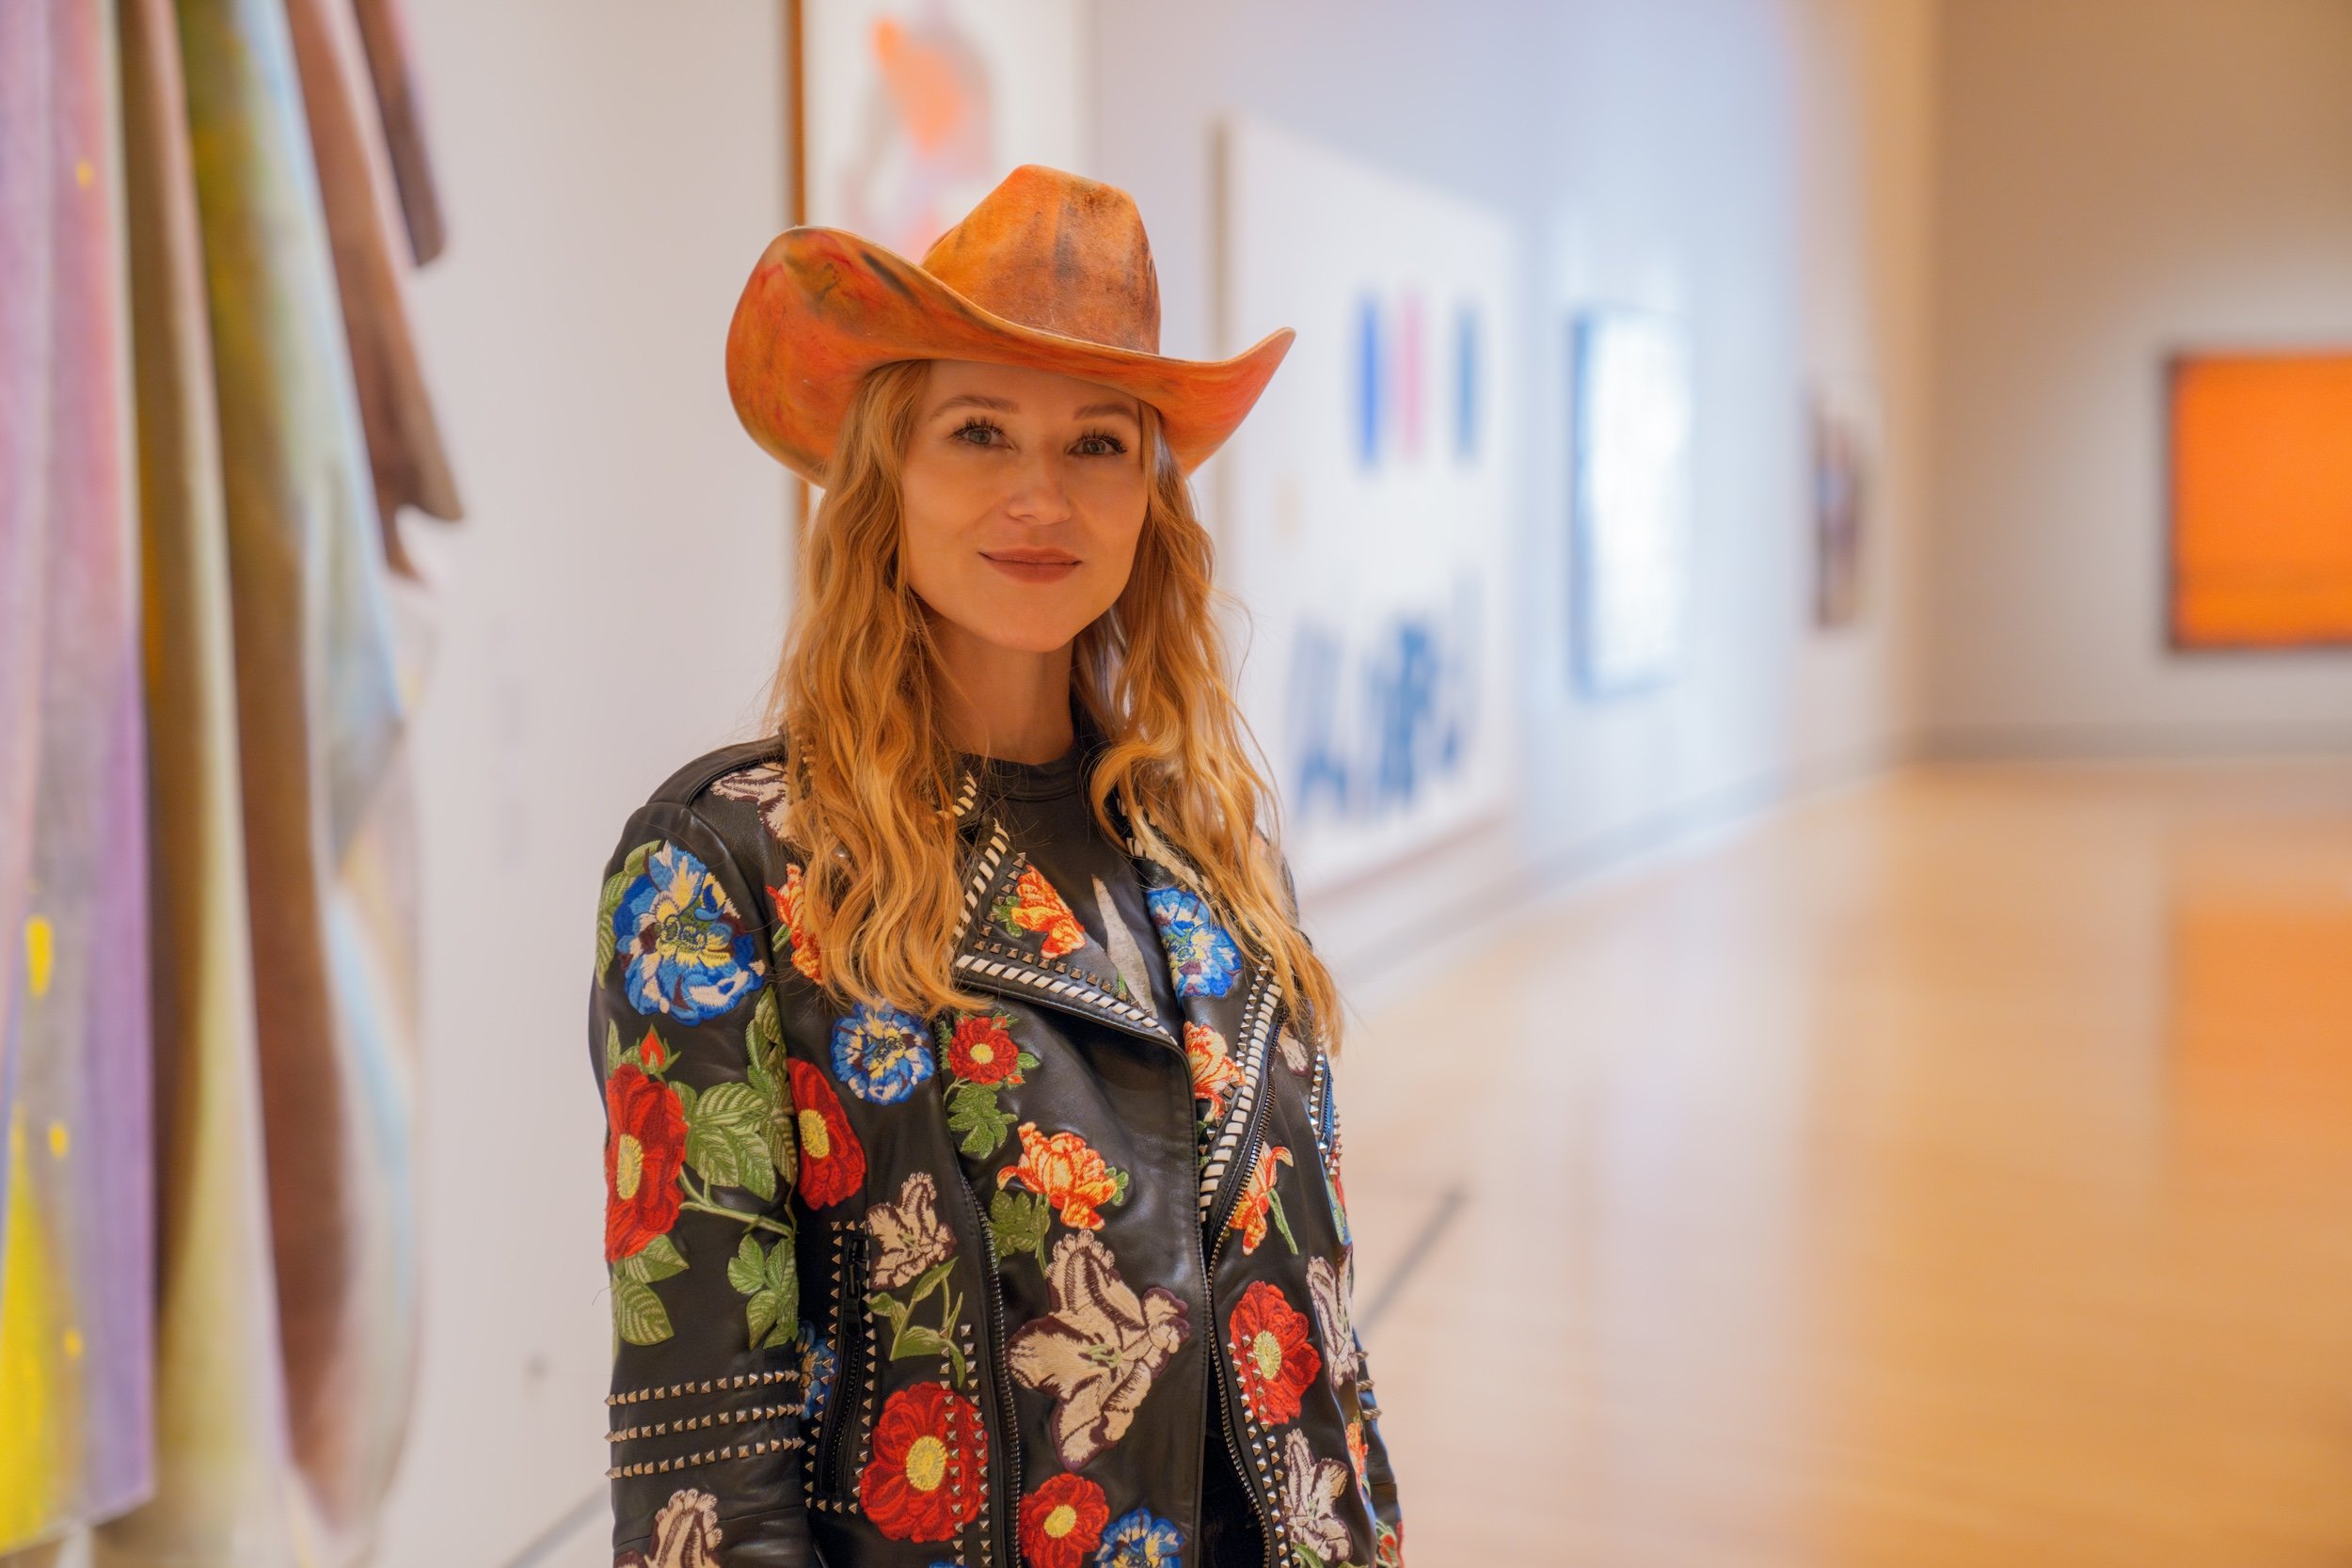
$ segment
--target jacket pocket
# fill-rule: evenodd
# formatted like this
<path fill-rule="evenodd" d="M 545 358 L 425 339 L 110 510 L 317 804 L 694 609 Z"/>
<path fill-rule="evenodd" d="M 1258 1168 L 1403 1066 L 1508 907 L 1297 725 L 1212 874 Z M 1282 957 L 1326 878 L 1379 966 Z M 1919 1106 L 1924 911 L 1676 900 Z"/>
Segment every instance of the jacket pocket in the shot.
<path fill-rule="evenodd" d="M 837 1259 L 834 1329 L 837 1358 L 833 1398 L 828 1402 L 814 1457 L 813 1488 L 835 1506 L 856 1506 L 858 1471 L 862 1465 L 860 1434 L 870 1431 L 871 1354 L 869 1317 L 866 1309 L 867 1238 L 862 1227 L 843 1221 L 836 1237 Z"/>

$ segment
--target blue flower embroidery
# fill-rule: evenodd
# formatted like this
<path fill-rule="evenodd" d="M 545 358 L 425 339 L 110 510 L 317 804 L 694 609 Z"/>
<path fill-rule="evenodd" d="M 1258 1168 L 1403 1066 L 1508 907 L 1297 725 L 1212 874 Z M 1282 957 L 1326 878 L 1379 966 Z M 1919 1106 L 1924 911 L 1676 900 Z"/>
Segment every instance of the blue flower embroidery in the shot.
<path fill-rule="evenodd" d="M 1112 1522 L 1104 1533 L 1096 1557 L 1097 1568 L 1181 1568 L 1182 1535 L 1178 1526 L 1139 1507 Z"/>
<path fill-rule="evenodd" d="M 805 1390 L 803 1420 L 811 1431 L 820 1424 L 837 1366 L 837 1355 L 809 1320 L 803 1320 L 799 1325 L 798 1342 L 801 1354 L 801 1366 Z"/>
<path fill-rule="evenodd" d="M 902 1101 L 933 1074 L 934 1063 L 925 1022 L 903 1010 L 866 1003 L 836 1022 L 832 1037 L 832 1057 L 835 1075 L 858 1098 L 880 1105 Z"/>
<path fill-rule="evenodd" d="M 642 872 L 624 891 L 611 916 L 616 949 L 627 957 L 626 990 L 630 1003 L 640 1013 L 666 1015 L 687 1024 L 725 1013 L 762 983 L 764 966 L 755 955 L 755 938 L 742 927 L 723 888 L 700 860 L 686 849 L 666 843 L 650 854 Z"/>
<path fill-rule="evenodd" d="M 1239 971 L 1239 951 L 1232 938 L 1215 920 L 1207 905 L 1190 891 L 1173 887 L 1153 889 L 1147 894 L 1147 903 L 1160 934 L 1179 995 L 1225 996 Z"/>

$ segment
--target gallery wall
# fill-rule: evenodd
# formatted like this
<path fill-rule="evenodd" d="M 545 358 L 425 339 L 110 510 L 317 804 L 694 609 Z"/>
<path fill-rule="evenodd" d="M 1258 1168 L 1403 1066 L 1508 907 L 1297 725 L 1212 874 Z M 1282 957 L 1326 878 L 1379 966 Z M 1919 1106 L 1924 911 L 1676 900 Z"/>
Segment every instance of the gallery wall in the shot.
<path fill-rule="evenodd" d="M 469 512 L 454 530 L 409 521 L 423 544 L 444 543 L 441 647 L 417 736 L 422 840 L 424 1017 L 418 1181 L 424 1318 L 418 1398 L 380 1560 L 393 1568 L 493 1568 L 568 1515 L 578 1561 L 603 1562 L 608 1520 L 578 1512 L 602 1497 L 611 1326 L 600 1248 L 602 1115 L 585 1027 L 597 880 L 628 811 L 689 757 L 744 731 L 773 665 L 787 589 L 783 472 L 741 434 L 723 382 L 725 321 L 754 259 L 786 221 L 780 8 L 756 0 L 656 8 L 616 1 L 409 0 L 452 241 L 418 288 L 417 317 Z"/>
<path fill-rule="evenodd" d="M 2352 347 L 2352 9 L 2333 0 L 1973 0 L 1942 8 L 1938 56 L 1936 486 L 1926 712 L 1931 744 L 1953 753 L 2219 752 L 2352 746 L 2352 650 L 2172 655 L 2165 648 L 2164 360 L 2176 350 Z"/>
<path fill-rule="evenodd" d="M 1520 382 L 1510 394 L 1525 456 L 1514 634 L 1520 810 L 1309 903 L 1319 939 L 1368 997 L 1396 942 L 1475 924 L 1478 915 L 1814 785 L 1871 771 L 1897 752 L 1908 728 L 1906 560 L 1920 521 L 1931 10 L 1924 0 L 1682 0 L 1641 7 L 1589 0 L 1544 6 L 1299 3 L 1277 7 L 1207 0 L 1175 28 L 1150 8 L 1104 7 L 1096 24 L 1098 173 L 1135 193 L 1152 230 L 1169 352 L 1200 355 L 1238 346 L 1279 323 L 1232 322 L 1233 344 L 1216 341 L 1214 133 L 1226 115 L 1243 113 L 1496 212 L 1518 237 L 1522 255 Z M 1568 631 L 1566 380 L 1570 316 L 1591 305 L 1648 306 L 1687 322 L 1694 356 L 1694 551 L 1687 655 L 1680 677 L 1662 689 L 1603 703 L 1581 696 L 1571 679 Z M 1869 408 L 1878 437 L 1866 610 L 1858 626 L 1821 635 L 1810 627 L 1805 395 L 1820 383 Z M 1214 513 L 1214 463 L 1200 480 Z"/>

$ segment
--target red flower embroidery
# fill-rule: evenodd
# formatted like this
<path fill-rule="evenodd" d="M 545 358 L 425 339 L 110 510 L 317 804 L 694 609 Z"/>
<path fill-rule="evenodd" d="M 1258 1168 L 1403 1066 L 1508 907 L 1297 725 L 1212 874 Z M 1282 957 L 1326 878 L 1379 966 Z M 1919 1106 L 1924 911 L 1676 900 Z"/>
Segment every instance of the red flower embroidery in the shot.
<path fill-rule="evenodd" d="M 1008 894 L 996 903 L 992 914 L 1009 934 L 1040 933 L 1043 957 L 1055 958 L 1083 946 L 1086 933 L 1069 906 L 1034 865 L 1025 868 Z"/>
<path fill-rule="evenodd" d="M 1010 1016 L 997 1012 L 965 1015 L 957 1022 L 946 1048 L 951 1069 L 960 1080 L 978 1084 L 1021 1083 L 1019 1048 L 1008 1031 Z"/>
<path fill-rule="evenodd" d="M 987 1438 L 977 1406 L 941 1383 L 921 1383 L 890 1394 L 873 1429 L 872 1456 L 859 1477 L 860 1502 L 866 1515 L 885 1536 L 901 1541 L 931 1542 L 947 1540 L 977 1515 L 987 1464 Z"/>
<path fill-rule="evenodd" d="M 779 918 L 786 926 L 793 963 L 811 982 L 821 985 L 824 981 L 821 955 L 817 940 L 804 927 L 803 921 L 803 874 L 800 864 L 787 862 L 785 884 L 781 887 L 771 885 L 767 889 Z"/>
<path fill-rule="evenodd" d="M 1001 1188 L 1017 1180 L 1032 1192 L 1043 1196 L 1058 1212 L 1064 1224 L 1075 1228 L 1100 1229 L 1104 1222 L 1098 1211 L 1101 1206 L 1123 1201 L 1128 1180 L 1127 1174 L 1113 1167 L 1075 1132 L 1041 1134 L 1033 1122 L 1023 1122 L 1017 1129 L 1023 1148 L 1019 1162 L 997 1172 L 997 1185 Z"/>
<path fill-rule="evenodd" d="M 1187 1022 L 1183 1032 L 1189 1063 L 1194 1098 L 1208 1101 L 1208 1116 L 1212 1120 L 1223 1117 L 1230 1091 L 1240 1085 L 1244 1077 L 1239 1064 L 1232 1059 L 1223 1037 L 1214 1028 L 1196 1022 Z"/>
<path fill-rule="evenodd" d="M 1269 1215 L 1296 1251 L 1275 1187 L 1276 1166 L 1293 1164 L 1291 1152 L 1282 1146 L 1270 1146 L 1261 1150 L 1229 1221 L 1229 1228 L 1242 1233 L 1244 1253 L 1252 1253 L 1266 1236 Z"/>
<path fill-rule="evenodd" d="M 607 1189 L 606 1259 L 611 1263 L 635 1255 L 669 1230 L 679 1213 L 681 1196 L 676 1178 L 683 1160 L 686 1128 L 675 1091 L 626 1060 L 612 1070 L 605 1085 L 609 1132 L 605 1155 Z"/>
<path fill-rule="evenodd" d="M 644 1068 L 649 1071 L 659 1071 L 665 1067 L 668 1057 L 667 1050 L 655 1030 L 649 1028 L 647 1034 L 639 1048 L 639 1056 Z"/>
<path fill-rule="evenodd" d="M 1311 1340 L 1307 1319 L 1291 1306 L 1278 1287 L 1264 1280 L 1250 1284 L 1230 1318 L 1229 1344 L 1250 1411 L 1266 1425 L 1280 1425 L 1295 1419 L 1301 1411 L 1301 1398 L 1321 1371 L 1321 1359 Z"/>
<path fill-rule="evenodd" d="M 787 1062 L 791 1096 L 797 1110 L 796 1123 L 800 1148 L 798 1189 L 811 1208 L 825 1208 L 860 1192 L 866 1174 L 866 1156 L 833 1087 L 820 1069 L 794 1057 Z"/>
<path fill-rule="evenodd" d="M 1023 1558 L 1034 1568 L 1083 1568 L 1097 1548 L 1108 1518 L 1107 1499 L 1102 1487 L 1091 1480 L 1064 1472 L 1050 1478 L 1021 1502 L 1019 1530 Z"/>

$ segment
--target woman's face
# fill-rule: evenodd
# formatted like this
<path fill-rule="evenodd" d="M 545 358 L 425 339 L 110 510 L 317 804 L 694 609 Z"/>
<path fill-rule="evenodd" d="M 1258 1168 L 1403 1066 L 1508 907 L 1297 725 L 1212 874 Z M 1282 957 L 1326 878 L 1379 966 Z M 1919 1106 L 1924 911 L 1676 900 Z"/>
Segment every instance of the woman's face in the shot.
<path fill-rule="evenodd" d="M 1047 653 L 1061 647 L 1115 603 L 1126 583 L 1146 513 L 1149 489 L 1141 460 L 1141 409 L 1133 395 L 1061 374 L 1029 368 L 935 359 L 902 466 L 904 562 L 910 585 L 933 611 L 982 641 L 1011 649 Z"/>

